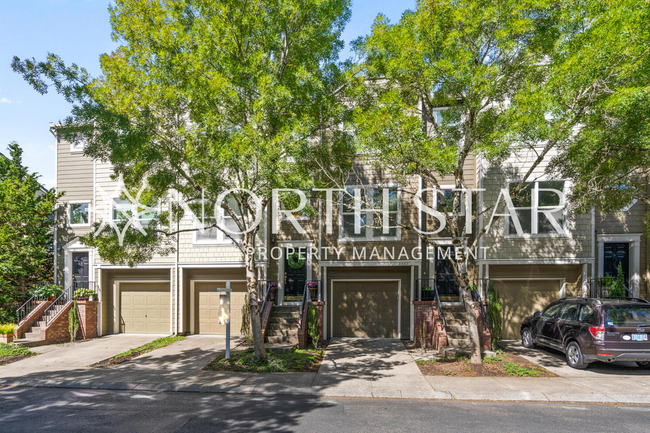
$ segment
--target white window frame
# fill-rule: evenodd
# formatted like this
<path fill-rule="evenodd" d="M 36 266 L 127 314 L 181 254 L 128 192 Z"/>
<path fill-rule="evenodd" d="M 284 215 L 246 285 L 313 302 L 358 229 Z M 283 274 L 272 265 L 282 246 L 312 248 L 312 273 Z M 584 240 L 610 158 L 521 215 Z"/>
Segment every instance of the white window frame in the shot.
<path fill-rule="evenodd" d="M 123 200 L 119 197 L 111 197 L 110 206 L 110 211 L 111 221 L 115 222 L 126 221 L 126 219 L 114 219 L 115 200 Z M 136 215 L 138 212 L 138 207 L 133 203 L 126 199 L 130 204 L 130 210 L 133 215 Z M 147 218 L 138 218 L 138 221 L 144 226 L 143 221 L 150 221 L 153 219 Z M 159 216 L 163 210 L 159 202 L 157 212 Z"/>
<path fill-rule="evenodd" d="M 526 183 L 532 183 L 534 187 L 531 194 L 531 207 L 513 208 L 516 210 L 530 210 L 531 214 L 531 233 L 524 233 L 523 236 L 510 232 L 510 216 L 504 217 L 505 224 L 505 237 L 519 239 L 548 238 L 554 238 L 567 239 L 572 237 L 569 227 L 568 199 L 562 214 L 564 219 L 563 226 L 564 234 L 560 234 L 554 231 L 553 233 L 532 233 L 534 227 L 538 227 L 538 221 L 539 213 L 547 207 L 538 207 L 539 193 L 539 182 L 564 182 L 564 192 L 566 198 L 569 194 L 571 189 L 571 184 L 568 180 L 562 179 L 536 179 L 531 181 L 526 181 Z M 510 185 L 517 184 L 522 181 L 518 179 L 506 179 L 508 193 L 510 190 Z"/>
<path fill-rule="evenodd" d="M 84 152 L 85 148 L 87 147 L 87 143 L 85 139 L 83 138 L 82 138 L 77 140 L 73 140 L 70 144 L 70 152 L 73 153 L 79 153 Z M 80 144 L 81 146 L 80 148 L 76 146 L 76 144 Z"/>
<path fill-rule="evenodd" d="M 442 209 L 438 209 L 438 198 L 444 197 L 439 193 L 441 192 L 443 193 L 447 191 L 455 192 L 456 186 L 452 185 L 440 185 L 440 188 L 436 192 L 436 196 L 433 201 L 432 206 L 435 210 L 442 212 Z M 459 216 L 466 216 L 466 194 L 467 190 L 463 190 L 465 191 L 461 191 L 461 196 L 460 211 Z M 447 215 L 453 215 L 453 209 L 448 209 Z"/>
<path fill-rule="evenodd" d="M 217 236 L 215 240 L 209 239 L 197 239 L 200 228 L 201 221 L 194 218 L 194 228 L 197 229 L 194 233 L 194 237 L 193 241 L 194 245 L 222 245 L 233 244 L 233 240 L 226 236 L 222 229 L 216 228 L 212 228 L 217 231 Z M 233 217 L 224 213 L 224 222 L 228 219 L 232 219 Z M 210 217 L 214 219 L 211 215 Z"/>
<path fill-rule="evenodd" d="M 278 212 L 281 211 L 287 211 L 284 209 L 282 209 L 282 205 L 281 200 L 277 200 L 277 209 L 278 213 L 280 216 L 280 221 L 290 221 L 289 217 L 288 217 L 282 212 Z M 297 221 L 309 221 L 311 218 L 307 215 L 302 214 L 299 216 L 293 216 L 293 219 Z M 310 205 L 310 201 L 312 197 L 306 194 L 307 199 L 307 203 L 305 207 L 306 207 Z"/>
<path fill-rule="evenodd" d="M 344 242 L 365 242 L 388 241 L 401 241 L 401 227 L 397 226 L 395 236 L 386 236 L 388 235 L 374 236 L 373 233 L 374 229 L 366 227 L 365 237 L 352 238 L 346 237 L 344 223 L 343 224 L 344 217 L 343 208 L 344 204 L 342 199 L 345 192 L 340 193 L 341 202 L 338 207 L 339 213 L 339 241 Z M 401 203 L 401 191 L 398 184 L 381 184 L 379 185 L 370 185 L 362 186 L 354 185 L 345 187 L 346 190 L 351 190 L 358 189 L 363 190 L 387 188 L 396 188 L 397 196 L 397 211 L 390 211 L 397 214 L 396 221 L 401 224 L 401 212 L 402 208 Z M 369 215 L 375 216 L 376 210 L 370 209 L 361 209 L 361 215 L 366 214 L 366 222 Z"/>
<path fill-rule="evenodd" d="M 69 227 L 89 227 L 91 224 L 91 210 L 92 212 L 91 205 L 91 200 L 72 200 L 67 202 L 67 221 Z M 72 216 L 71 207 L 74 204 L 88 204 L 88 222 L 80 224 L 73 224 L 71 217 Z"/>

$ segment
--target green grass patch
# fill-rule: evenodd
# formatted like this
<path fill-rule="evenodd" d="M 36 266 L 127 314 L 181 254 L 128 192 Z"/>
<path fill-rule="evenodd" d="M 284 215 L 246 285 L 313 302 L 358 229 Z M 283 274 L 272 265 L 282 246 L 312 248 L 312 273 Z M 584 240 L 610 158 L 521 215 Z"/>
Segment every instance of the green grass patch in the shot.
<path fill-rule="evenodd" d="M 258 360 L 255 356 L 253 349 L 248 349 L 244 351 L 231 353 L 231 359 L 225 359 L 225 355 L 220 355 L 213 361 L 205 367 L 206 370 L 219 371 L 228 371 L 251 372 L 265 373 L 276 372 L 313 372 L 318 370 L 324 354 L 323 350 L 302 350 L 294 348 L 292 351 L 285 353 L 276 353 L 271 351 L 267 351 L 267 358 Z"/>
<path fill-rule="evenodd" d="M 540 373 L 537 369 L 524 367 L 517 363 L 513 362 L 508 362 L 503 364 L 505 372 L 511 376 L 524 377 L 539 377 Z"/>
<path fill-rule="evenodd" d="M 183 336 L 170 336 L 168 337 L 163 337 L 141 346 L 124 352 L 114 356 L 113 359 L 117 358 L 128 357 L 134 355 L 138 356 L 152 351 L 159 348 L 165 347 L 177 341 L 181 341 L 187 338 Z"/>
<path fill-rule="evenodd" d="M 167 337 L 163 337 L 135 348 L 129 350 L 91 365 L 90 367 L 104 368 L 108 368 L 112 367 L 159 348 L 167 346 L 177 341 L 181 341 L 187 338 L 183 336 L 169 336 Z"/>
<path fill-rule="evenodd" d="M 31 355 L 35 353 L 31 351 L 26 347 L 20 345 L 12 344 L 0 343 L 0 357 L 9 357 L 25 355 Z"/>

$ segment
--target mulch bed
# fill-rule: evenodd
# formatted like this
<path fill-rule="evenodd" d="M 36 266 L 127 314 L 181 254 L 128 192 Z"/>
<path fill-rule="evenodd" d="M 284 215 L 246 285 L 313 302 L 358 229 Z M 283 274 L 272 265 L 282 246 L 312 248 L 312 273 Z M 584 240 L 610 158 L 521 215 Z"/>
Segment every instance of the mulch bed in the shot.
<path fill-rule="evenodd" d="M 323 350 L 294 350 L 290 352 L 285 352 L 277 353 L 267 349 L 267 359 L 263 360 L 257 360 L 254 356 L 253 348 L 242 351 L 231 352 L 231 358 L 226 360 L 224 355 L 219 355 L 202 370 L 215 371 L 228 371 L 245 372 L 266 373 L 289 372 L 318 372 L 325 353 Z"/>
<path fill-rule="evenodd" d="M 534 363 L 527 360 L 520 356 L 508 353 L 496 355 L 499 360 L 493 360 L 477 365 L 470 364 L 469 359 L 464 357 L 447 359 L 441 359 L 434 361 L 418 361 L 417 364 L 422 374 L 427 375 L 445 376 L 466 377 L 523 377 L 527 376 L 540 377 L 558 377 L 558 376 Z M 510 367 L 509 372 L 506 368 L 507 363 Z"/>
<path fill-rule="evenodd" d="M 91 365 L 89 367 L 98 368 L 110 368 L 131 360 L 143 354 L 147 353 L 151 351 L 151 349 L 144 349 L 125 356 L 108 358 Z"/>
<path fill-rule="evenodd" d="M 32 353 L 32 354 L 21 355 L 11 356 L 0 356 L 0 366 L 9 364 L 37 355 L 36 353 Z"/>

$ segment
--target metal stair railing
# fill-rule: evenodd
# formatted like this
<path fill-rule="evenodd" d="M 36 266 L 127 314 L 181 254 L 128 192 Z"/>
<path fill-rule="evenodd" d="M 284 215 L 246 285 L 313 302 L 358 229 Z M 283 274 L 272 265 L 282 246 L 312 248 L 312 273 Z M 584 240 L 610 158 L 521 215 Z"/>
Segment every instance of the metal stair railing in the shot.
<path fill-rule="evenodd" d="M 592 298 L 616 298 L 609 295 L 609 291 L 611 288 L 611 284 L 616 281 L 616 277 L 610 276 L 594 278 L 589 278 L 590 294 Z M 625 298 L 633 298 L 633 295 L 627 286 L 624 286 L 625 290 Z"/>
<path fill-rule="evenodd" d="M 56 315 L 58 309 L 63 306 L 72 299 L 73 289 L 74 285 L 70 285 L 60 294 L 44 312 L 43 315 L 45 322 L 46 328 L 50 323 L 50 322 Z"/>

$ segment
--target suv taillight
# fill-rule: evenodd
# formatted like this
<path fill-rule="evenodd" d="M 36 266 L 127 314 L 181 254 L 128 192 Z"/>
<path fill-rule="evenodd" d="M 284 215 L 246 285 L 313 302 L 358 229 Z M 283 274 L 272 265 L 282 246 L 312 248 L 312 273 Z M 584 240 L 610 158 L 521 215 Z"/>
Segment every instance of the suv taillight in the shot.
<path fill-rule="evenodd" d="M 605 327 L 590 327 L 589 330 L 593 337 L 597 340 L 604 340 L 605 333 L 604 328 Z"/>

